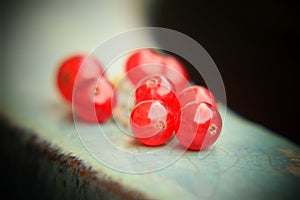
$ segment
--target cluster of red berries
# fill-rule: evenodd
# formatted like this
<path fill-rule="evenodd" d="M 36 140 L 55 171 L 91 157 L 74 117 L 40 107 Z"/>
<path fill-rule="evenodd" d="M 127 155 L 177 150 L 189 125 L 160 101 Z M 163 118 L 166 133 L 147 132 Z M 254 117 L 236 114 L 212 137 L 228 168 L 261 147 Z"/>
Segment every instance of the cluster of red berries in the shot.
<path fill-rule="evenodd" d="M 171 55 L 159 53 L 150 49 L 143 49 L 137 51 L 130 55 L 126 63 L 125 68 L 126 77 L 135 87 L 135 105 L 130 115 L 130 127 L 133 134 L 139 141 L 148 146 L 157 146 L 166 143 L 171 137 L 173 132 L 182 145 L 191 150 L 201 150 L 209 148 L 217 139 L 222 128 L 222 120 L 218 110 L 216 101 L 212 93 L 205 87 L 196 85 L 187 87 L 189 81 L 189 77 L 184 66 L 178 59 Z M 57 84 L 60 91 L 64 98 L 69 102 L 73 102 L 73 106 L 75 114 L 84 121 L 101 123 L 110 118 L 117 101 L 117 95 L 113 85 L 105 78 L 105 74 L 99 62 L 90 56 L 78 55 L 68 59 L 60 65 L 57 76 Z M 74 87 L 75 79 L 77 84 Z"/>
<path fill-rule="evenodd" d="M 106 79 L 104 71 L 100 63 L 96 59 L 91 56 L 84 55 L 80 54 L 67 58 L 59 67 L 56 79 L 59 91 L 67 102 L 72 103 L 73 101 L 73 106 L 75 114 L 81 119 L 87 122 L 94 123 L 100 123 L 104 122 L 111 117 L 113 108 L 116 104 L 117 98 L 115 93 L 113 84 Z"/>

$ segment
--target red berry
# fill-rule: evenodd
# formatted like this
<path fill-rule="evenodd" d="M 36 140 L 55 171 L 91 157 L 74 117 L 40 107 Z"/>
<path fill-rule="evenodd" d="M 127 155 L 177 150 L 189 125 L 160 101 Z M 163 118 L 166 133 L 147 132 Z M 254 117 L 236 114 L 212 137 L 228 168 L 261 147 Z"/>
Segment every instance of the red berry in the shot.
<path fill-rule="evenodd" d="M 210 104 L 214 107 L 217 108 L 217 104 L 214 96 L 208 89 L 202 86 L 199 86 L 196 85 L 185 88 L 180 94 L 179 93 L 178 99 L 180 103 L 181 107 L 183 107 L 188 103 L 195 101 L 200 102 L 205 102 Z"/>
<path fill-rule="evenodd" d="M 148 100 L 159 100 L 163 102 L 167 107 L 169 107 L 172 112 L 172 113 L 175 118 L 174 120 L 178 120 L 180 116 L 180 111 L 181 109 L 180 104 L 174 91 L 175 90 L 173 85 L 172 84 L 166 77 L 162 76 L 152 76 L 143 80 L 139 83 L 139 87 L 136 89 L 135 94 L 135 100 L 136 104 L 143 101 Z M 177 131 L 178 129 L 178 125 L 176 130 Z"/>
<path fill-rule="evenodd" d="M 131 113 L 130 118 L 130 126 L 133 133 L 138 140 L 144 144 L 150 146 L 157 146 L 162 144 L 166 142 L 171 136 L 174 130 L 174 118 L 172 114 L 168 108 L 163 102 L 154 100 L 148 100 L 139 103 L 135 107 Z"/>
<path fill-rule="evenodd" d="M 181 114 L 181 121 L 179 129 L 176 136 L 181 143 L 186 147 L 191 150 L 203 150 L 209 148 L 216 141 L 220 134 L 222 127 L 222 120 L 220 115 L 218 111 L 211 105 L 207 103 L 203 102 L 193 102 L 188 104 L 182 109 Z"/>
<path fill-rule="evenodd" d="M 110 118 L 112 114 L 112 110 L 116 104 L 116 96 L 114 93 L 114 86 L 103 77 L 99 79 L 95 78 L 85 80 L 78 84 L 74 91 L 73 103 L 73 107 L 76 115 L 83 120 L 89 122 L 103 122 L 109 118 Z"/>
<path fill-rule="evenodd" d="M 63 97 L 69 102 L 73 101 L 72 100 L 72 94 L 76 77 L 77 77 L 77 83 L 85 79 L 91 78 L 95 78 L 100 76 L 104 73 L 103 72 L 101 65 L 96 59 L 91 57 L 91 56 L 88 57 L 84 55 L 77 55 L 70 57 L 62 62 L 58 70 L 56 80 L 58 88 Z"/>
<path fill-rule="evenodd" d="M 180 91 L 185 88 L 189 80 L 188 74 L 183 64 L 176 58 L 170 55 L 159 53 L 150 49 L 144 49 L 137 51 L 131 55 L 127 61 L 125 70 L 127 74 L 128 79 L 136 86 L 144 77 L 151 75 L 163 75 L 167 77 L 174 84 L 176 91 Z"/>

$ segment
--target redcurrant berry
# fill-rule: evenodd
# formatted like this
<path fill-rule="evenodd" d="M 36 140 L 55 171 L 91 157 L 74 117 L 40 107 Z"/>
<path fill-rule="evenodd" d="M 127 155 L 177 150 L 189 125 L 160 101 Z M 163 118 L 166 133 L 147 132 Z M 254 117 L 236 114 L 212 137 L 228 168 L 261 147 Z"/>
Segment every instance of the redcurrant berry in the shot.
<path fill-rule="evenodd" d="M 94 58 L 90 56 L 88 57 L 84 55 L 76 55 L 71 57 L 70 57 L 62 62 L 58 70 L 56 80 L 58 88 L 61 94 L 64 98 L 66 100 L 69 102 L 73 101 L 72 100 L 72 94 L 76 77 L 77 77 L 77 83 L 85 79 L 98 77 L 102 75 L 103 71 L 100 63 Z"/>
<path fill-rule="evenodd" d="M 109 118 L 110 118 L 112 114 L 112 110 L 116 104 L 116 95 L 114 92 L 114 86 L 103 77 L 99 79 L 95 78 L 85 80 L 80 83 L 76 87 L 74 91 L 73 102 L 73 107 L 76 115 L 80 118 L 85 121 L 94 123 L 95 122 L 103 122 Z"/>
<path fill-rule="evenodd" d="M 146 145 L 151 146 L 157 146 L 162 144 L 166 142 L 171 136 L 174 130 L 174 118 L 172 114 L 168 108 L 163 102 L 155 100 L 147 100 L 140 103 L 136 105 L 131 113 L 130 118 L 130 125 L 132 132 L 139 141 Z"/>
<path fill-rule="evenodd" d="M 181 112 L 181 121 L 179 129 L 176 136 L 181 143 L 186 147 L 191 150 L 203 150 L 209 148 L 216 141 L 220 134 L 222 127 L 222 120 L 220 115 L 218 111 L 210 104 L 203 102 L 191 102 L 184 107 Z"/>
<path fill-rule="evenodd" d="M 183 107 L 188 103 L 195 101 L 200 102 L 205 102 L 210 104 L 214 107 L 217 108 L 217 104 L 214 96 L 208 89 L 202 86 L 195 85 L 186 88 L 178 95 L 178 99 L 180 103 L 181 107 Z"/>
<path fill-rule="evenodd" d="M 169 107 L 172 112 L 172 113 L 175 118 L 174 120 L 179 120 L 181 107 L 176 95 L 174 92 L 174 87 L 172 84 L 166 77 L 162 76 L 151 76 L 149 77 L 144 79 L 139 83 L 139 87 L 136 89 L 135 94 L 135 100 L 136 104 L 143 101 L 148 100 L 158 100 L 163 101 L 165 105 Z M 175 127 L 177 127 L 176 132 L 178 130 L 178 126 Z"/>
<path fill-rule="evenodd" d="M 137 51 L 130 56 L 127 61 L 125 69 L 128 78 L 135 86 L 145 77 L 152 75 L 163 75 L 167 77 L 174 84 L 176 91 L 180 91 L 185 88 L 188 83 L 189 79 L 188 73 L 185 69 L 184 65 L 176 58 L 170 55 L 159 53 L 156 51 L 149 49 L 144 49 Z"/>

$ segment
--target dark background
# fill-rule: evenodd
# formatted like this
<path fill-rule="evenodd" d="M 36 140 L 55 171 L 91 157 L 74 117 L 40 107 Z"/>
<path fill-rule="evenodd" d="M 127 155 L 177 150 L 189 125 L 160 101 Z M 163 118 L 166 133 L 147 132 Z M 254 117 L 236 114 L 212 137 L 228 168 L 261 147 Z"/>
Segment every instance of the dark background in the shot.
<path fill-rule="evenodd" d="M 169 0 L 156 2 L 149 10 L 149 25 L 170 28 L 179 31 L 193 38 L 207 50 L 218 67 L 225 85 L 228 106 L 248 119 L 260 123 L 279 134 L 299 144 L 300 140 L 297 124 L 299 81 L 296 69 L 299 65 L 297 40 L 299 36 L 297 7 L 295 3 L 290 3 L 286 1 L 239 1 L 235 2 L 229 1 L 192 1 Z M 193 79 L 201 85 L 202 78 L 193 75 Z M 193 66 L 188 66 L 189 70 L 193 72 Z"/>
<path fill-rule="evenodd" d="M 226 89 L 228 105 L 243 116 L 249 119 L 260 123 L 280 134 L 300 144 L 297 118 L 298 110 L 298 76 L 296 69 L 299 65 L 297 40 L 299 36 L 298 27 L 297 5 L 281 1 L 243 1 L 239 2 L 193 1 L 163 0 L 165 1 L 155 1 L 149 10 L 149 25 L 169 28 L 177 30 L 195 39 L 208 51 L 220 70 Z M 65 172 L 59 175 L 56 182 L 50 182 L 44 179 L 56 169 L 49 157 L 45 156 L 46 149 L 32 146 L 19 135 L 29 135 L 23 130 L 12 127 L 0 119 L 1 134 L 0 147 L 0 167 L 1 173 L 0 196 L 7 196 L 11 199 L 29 198 L 34 199 L 48 199 L 60 194 L 55 193 L 67 191 L 61 189 L 60 183 L 67 177 L 77 177 L 72 171 L 68 171 L 69 166 L 62 165 Z M 9 24 L 7 15 L 10 11 L 11 0 L 1 4 L 0 18 L 1 26 L 0 35 L 1 45 L 7 37 L 4 24 Z M 71 188 L 73 186 L 63 182 L 73 193 L 68 196 L 79 196 L 80 190 Z M 1 46 L 0 60 L 3 61 L 6 54 L 4 48 Z M 4 78 L 4 64 L 0 68 L 0 75 Z M 196 82 L 201 83 L 200 76 L 192 76 Z M 193 71 L 193 66 L 188 66 L 189 72 Z M 18 4 L 17 0 L 12 2 Z M 60 49 L 53 49 L 54 52 Z M 19 11 L 14 11 L 16 15 Z M 50 166 L 44 168 L 40 166 Z M 24 22 L 23 26 L 28 25 Z"/>

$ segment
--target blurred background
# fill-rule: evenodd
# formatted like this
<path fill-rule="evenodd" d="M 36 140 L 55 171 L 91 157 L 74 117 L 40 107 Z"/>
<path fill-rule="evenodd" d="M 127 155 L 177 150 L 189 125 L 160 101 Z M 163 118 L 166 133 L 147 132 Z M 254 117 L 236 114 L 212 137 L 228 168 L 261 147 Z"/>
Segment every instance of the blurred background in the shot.
<path fill-rule="evenodd" d="M 169 0 L 108 0 L 96 1 L 62 0 L 45 1 L 27 0 L 22 1 L 13 0 L 9 1 L 1 1 L 1 28 L 0 36 L 1 44 L 0 87 L 1 91 L 0 100 L 0 111 L 13 115 L 13 118 L 23 123 L 32 122 L 27 126 L 35 130 L 41 124 L 52 130 L 51 123 L 64 128 L 62 117 L 57 115 L 69 110 L 64 107 L 55 86 L 54 81 L 57 67 L 64 58 L 74 53 L 90 51 L 103 41 L 117 34 L 137 27 L 154 26 L 169 28 L 179 31 L 193 38 L 206 49 L 220 70 L 226 89 L 228 106 L 243 117 L 260 124 L 272 130 L 276 133 L 296 143 L 300 144 L 299 132 L 297 128 L 299 80 L 296 69 L 299 65 L 297 40 L 299 36 L 298 25 L 299 16 L 296 4 L 286 1 L 260 1 L 256 0 L 246 1 L 217 1 L 201 0 L 197 1 Z M 0 170 L 5 174 L 2 189 L 7 192 L 13 186 L 19 184 L 18 190 L 15 190 L 15 195 L 23 197 L 25 190 L 28 194 L 35 195 L 35 191 L 30 190 L 31 183 L 26 181 L 19 183 L 26 175 L 28 180 L 35 180 L 37 166 L 21 169 L 16 163 L 28 163 L 26 157 L 16 160 L 21 155 L 18 149 L 9 156 L 0 154 Z M 191 76 L 196 83 L 203 84 L 202 79 L 188 63 L 186 63 Z M 60 138 L 56 135 L 48 135 L 41 131 L 40 135 L 50 140 Z"/>
<path fill-rule="evenodd" d="M 229 107 L 246 118 L 259 123 L 273 130 L 277 133 L 295 142 L 300 143 L 299 135 L 294 122 L 298 112 L 298 80 L 296 69 L 299 63 L 296 41 L 298 40 L 299 32 L 297 28 L 298 17 L 295 4 L 285 1 L 260 1 L 256 0 L 248 1 L 210 1 L 206 0 L 196 1 L 165 0 L 161 1 L 153 0 L 105 1 L 41 1 L 27 0 L 22 2 L 14 1 L 5 1 L 1 3 L 1 87 L 2 93 L 1 102 L 5 104 L 14 98 L 25 97 L 29 90 L 41 82 L 48 85 L 49 92 L 42 98 L 53 98 L 53 93 L 57 92 L 53 86 L 53 78 L 57 64 L 66 56 L 73 53 L 90 51 L 100 42 L 119 33 L 133 28 L 147 26 L 154 26 L 170 28 L 181 32 L 193 38 L 207 50 L 219 68 L 225 84 Z M 201 77 L 193 73 L 193 67 L 187 64 L 194 81 L 201 84 Z M 48 76 L 38 76 L 34 74 L 48 74 Z"/>
<path fill-rule="evenodd" d="M 206 49 L 220 70 L 225 86 L 228 106 L 246 118 L 261 124 L 281 135 L 299 144 L 300 140 L 299 133 L 295 126 L 298 113 L 299 85 L 299 79 L 296 70 L 299 65 L 298 47 L 299 29 L 299 17 L 296 4 L 288 1 L 273 1 L 269 0 L 263 1 L 256 0 L 246 1 L 212 1 L 206 0 L 196 1 L 167 0 L 158 2 L 149 9 L 148 25 L 170 28 L 181 32 L 193 38 Z M 203 79 L 191 72 L 195 81 L 201 84 Z M 194 69 L 189 66 L 190 72 Z"/>

